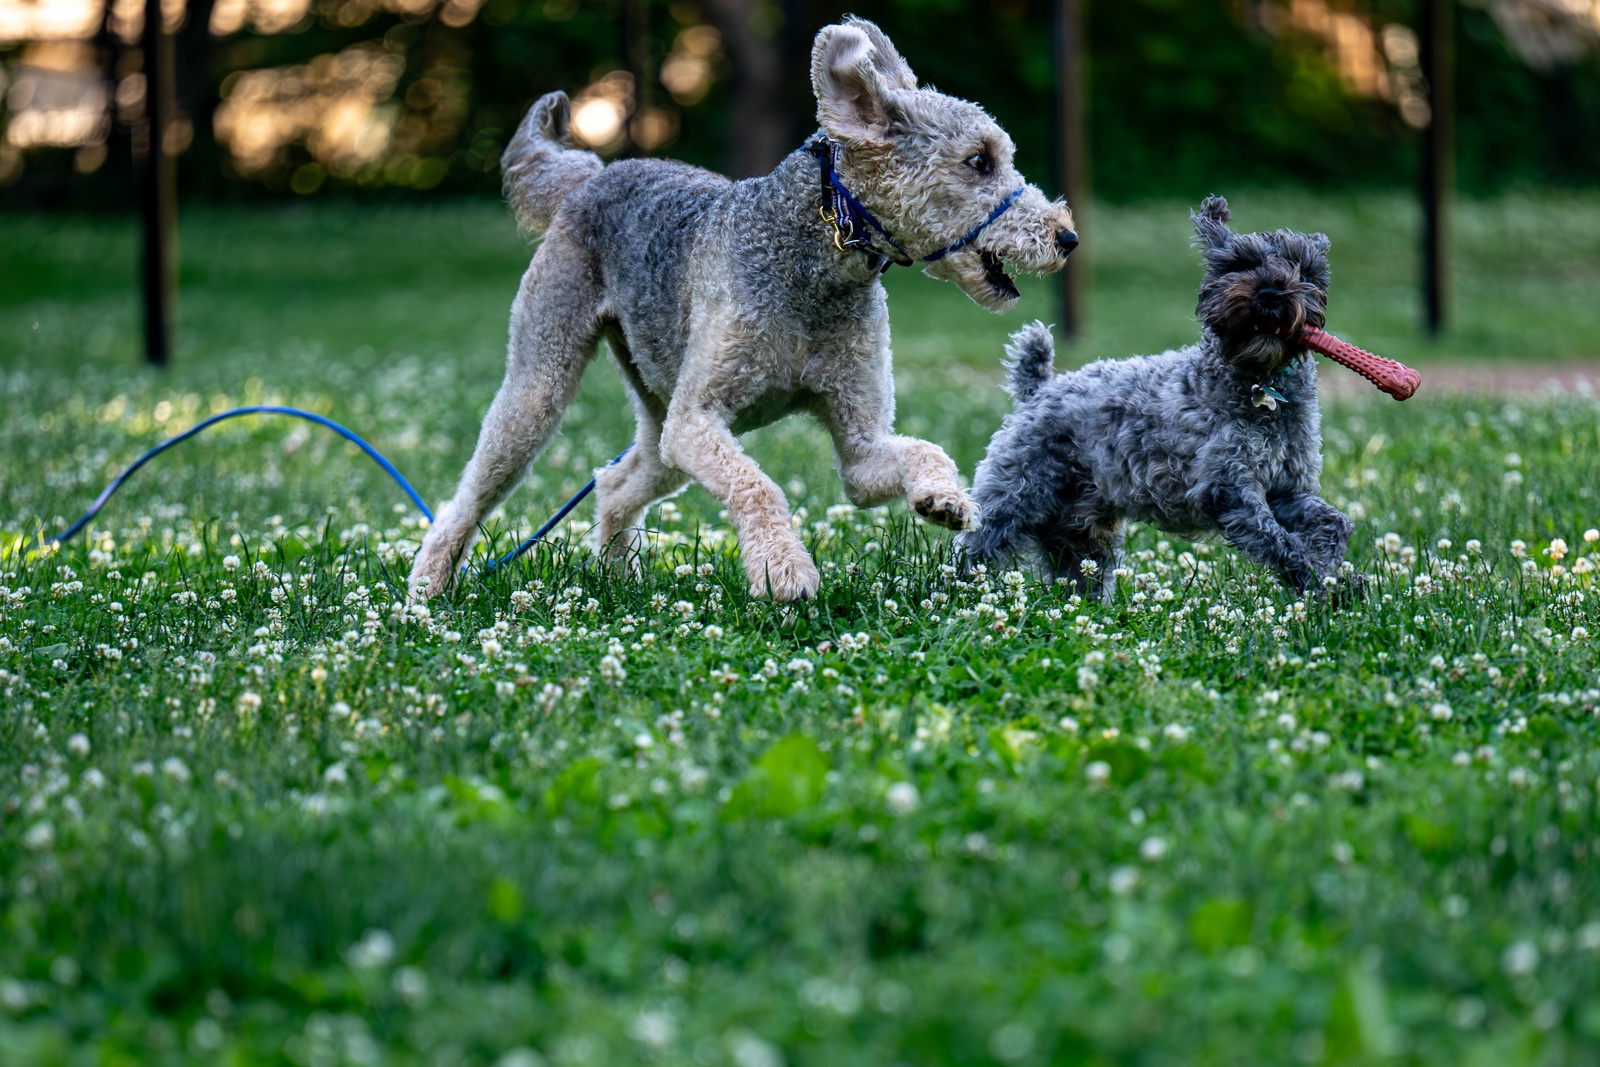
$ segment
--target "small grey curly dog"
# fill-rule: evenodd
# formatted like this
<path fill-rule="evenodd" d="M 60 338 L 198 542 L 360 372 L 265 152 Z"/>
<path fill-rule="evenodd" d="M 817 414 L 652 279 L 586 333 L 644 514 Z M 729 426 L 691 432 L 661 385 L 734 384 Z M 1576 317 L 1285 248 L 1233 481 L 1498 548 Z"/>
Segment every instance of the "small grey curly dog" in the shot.
<path fill-rule="evenodd" d="M 1041 273 L 1059 270 L 1077 241 L 1068 207 L 1025 182 L 1013 166 L 1013 142 L 980 107 L 918 85 L 911 70 L 876 25 L 852 18 L 817 34 L 810 68 L 822 133 L 764 177 L 739 182 L 663 159 L 608 164 L 568 144 L 570 105 L 564 93 L 549 93 L 534 104 L 501 160 L 508 199 L 523 230 L 546 233 L 513 302 L 507 372 L 454 495 L 441 509 L 414 562 L 409 586 L 414 599 L 448 590 L 487 513 L 509 494 L 553 435 L 600 340 L 605 340 L 630 394 L 638 429 L 627 457 L 597 473 L 598 544 L 612 558 L 634 566 L 644 538 L 636 527 L 646 507 L 696 479 L 726 506 L 737 532 L 752 592 L 786 602 L 811 597 L 820 576 L 792 526 L 784 495 L 743 450 L 736 435 L 799 411 L 816 415 L 831 433 L 846 494 L 863 507 L 904 495 L 922 517 L 959 531 L 973 523 L 974 510 L 950 458 L 934 444 L 896 434 L 887 309 L 879 276 L 889 263 L 923 261 L 927 275 L 952 281 L 985 309 L 1006 311 L 1020 295 L 1004 266 Z"/>
<path fill-rule="evenodd" d="M 1007 350 L 1013 409 L 993 438 L 974 478 L 973 495 L 984 516 L 983 527 L 960 535 L 957 550 L 967 564 L 1002 565 L 1019 556 L 1031 556 L 1084 594 L 1111 592 L 1106 577 L 1115 565 L 1129 519 L 1192 538 L 1216 533 L 1299 591 L 1335 580 L 1353 526 L 1346 516 L 1318 496 L 1322 460 L 1316 369 L 1310 351 L 1290 341 L 1305 326 L 1323 326 L 1328 286 L 1327 237 L 1290 232 L 1233 234 L 1226 200 L 1212 196 L 1193 215 L 1195 238 L 1206 264 L 1197 310 L 1203 329 L 1199 343 L 1160 355 L 1094 362 L 1072 373 L 1052 374 L 1053 345 L 1049 329 L 1038 321 L 1015 333 Z"/>

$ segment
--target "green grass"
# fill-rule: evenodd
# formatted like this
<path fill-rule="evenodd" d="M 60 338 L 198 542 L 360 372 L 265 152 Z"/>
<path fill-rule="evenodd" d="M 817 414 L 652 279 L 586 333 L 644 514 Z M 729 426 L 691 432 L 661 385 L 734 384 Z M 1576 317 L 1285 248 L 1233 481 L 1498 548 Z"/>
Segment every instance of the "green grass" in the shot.
<path fill-rule="evenodd" d="M 1230 553 L 1139 530 L 1114 604 L 1080 604 L 1029 578 L 942 579 L 946 538 L 891 509 L 844 510 L 820 430 L 798 419 L 749 436 L 751 450 L 792 496 L 826 576 L 819 600 L 796 610 L 749 600 L 717 503 L 695 488 L 649 516 L 660 537 L 644 581 L 619 580 L 581 548 L 585 508 L 560 544 L 481 580 L 421 621 L 396 606 L 418 519 L 358 452 L 319 430 L 268 421 L 229 424 L 140 473 L 79 544 L 18 560 L 17 541 L 72 517 L 137 452 L 217 407 L 263 399 L 315 406 L 366 433 L 434 500 L 446 494 L 500 374 L 505 309 L 525 254 L 496 209 L 461 205 L 435 211 L 198 212 L 186 220 L 182 345 L 166 376 L 135 366 L 131 231 L 104 222 L 7 219 L 0 285 L 0 836 L 0 1064 L 595 1064 L 1576 1064 L 1600 1062 L 1600 826 L 1595 574 L 1600 417 L 1592 397 L 1374 399 L 1327 410 L 1325 493 L 1359 520 L 1351 561 L 1374 578 L 1371 596 L 1347 610 L 1297 600 Z M 1426 366 L 1429 356 L 1576 358 L 1595 354 L 1600 200 L 1540 197 L 1461 205 L 1461 330 L 1432 350 L 1413 337 L 1403 205 L 1261 194 L 1234 204 L 1243 225 L 1322 226 L 1335 238 L 1334 328 L 1355 342 Z M 969 471 L 1004 408 L 994 372 L 1008 327 L 924 278 L 893 278 L 902 427 L 942 442 Z M 1180 204 L 1098 211 L 1096 328 L 1079 355 L 1151 351 L 1187 339 L 1195 271 Z M 553 449 L 492 528 L 501 545 L 532 528 L 630 437 L 613 372 L 597 364 Z"/>

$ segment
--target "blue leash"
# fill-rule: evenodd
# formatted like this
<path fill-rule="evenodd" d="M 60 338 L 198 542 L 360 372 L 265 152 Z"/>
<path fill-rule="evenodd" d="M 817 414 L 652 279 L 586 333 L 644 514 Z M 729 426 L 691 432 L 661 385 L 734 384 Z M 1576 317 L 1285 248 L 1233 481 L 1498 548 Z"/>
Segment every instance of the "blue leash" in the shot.
<path fill-rule="evenodd" d="M 85 514 L 49 542 L 59 545 L 76 536 L 92 521 L 127 480 L 155 457 L 222 421 L 253 414 L 283 415 L 301 419 L 326 427 L 357 446 L 395 481 L 431 524 L 435 517 L 419 493 L 391 462 L 374 447 L 354 432 L 325 416 L 293 407 L 277 405 L 252 405 L 232 409 L 210 417 L 145 452 L 126 468 L 99 494 Z M 511 552 L 485 564 L 482 570 L 486 572 L 514 561 L 538 543 L 595 489 L 595 481 L 591 478 L 548 522 Z M 629 449 L 625 449 L 611 463 L 619 462 Z"/>

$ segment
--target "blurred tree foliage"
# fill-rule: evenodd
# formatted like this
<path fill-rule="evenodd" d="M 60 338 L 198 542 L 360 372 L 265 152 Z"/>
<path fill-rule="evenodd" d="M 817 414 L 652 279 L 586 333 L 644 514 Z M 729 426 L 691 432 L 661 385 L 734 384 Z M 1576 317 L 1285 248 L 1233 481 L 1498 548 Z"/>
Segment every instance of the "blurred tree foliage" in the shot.
<path fill-rule="evenodd" d="M 633 126 L 650 151 L 740 174 L 754 172 L 783 145 L 798 144 L 814 124 L 807 72 L 811 34 L 847 9 L 880 22 L 925 82 L 982 103 L 1014 134 L 1023 171 L 1048 184 L 1052 177 L 1052 3 L 1047 0 L 861 0 L 486 0 L 314 0 L 298 23 L 269 33 L 247 21 L 219 36 L 209 33 L 213 10 L 229 0 L 200 0 L 180 36 L 182 98 L 195 133 L 179 167 L 186 200 L 292 195 L 497 194 L 499 152 L 529 101 L 552 88 L 578 93 L 617 71 L 643 72 L 626 106 L 637 106 Z M 1417 0 L 1301 0 L 1088 0 L 1090 162 L 1096 196 L 1117 200 L 1163 195 L 1187 197 L 1243 185 L 1394 186 L 1412 181 L 1420 137 L 1394 92 L 1364 93 L 1325 36 L 1289 17 L 1292 11 L 1356 16 L 1404 61 L 1404 32 L 1392 43 L 1382 29 L 1416 24 Z M 1485 9 L 1457 5 L 1458 178 L 1464 191 L 1481 193 L 1516 184 L 1594 185 L 1600 176 L 1600 64 L 1592 52 L 1576 63 L 1540 71 L 1518 59 Z M 92 174 L 74 174 L 69 153 L 30 152 L 25 170 L 3 196 L 17 203 L 125 206 L 129 183 L 126 124 L 114 134 L 108 161 Z M 347 85 L 355 58 L 394 75 L 366 83 L 371 122 L 383 124 L 383 150 L 369 157 L 330 157 L 324 141 L 344 115 L 324 97 L 316 107 L 286 99 L 321 78 L 325 95 Z M 247 89 L 276 108 L 301 107 L 300 128 L 259 146 L 253 161 L 218 144 L 217 130 L 264 129 L 265 118 L 239 117 Z M 102 35 L 106 65 L 125 77 L 131 49 Z M 26 45 L 0 45 L 13 77 Z M 271 84 L 248 78 L 277 71 Z"/>

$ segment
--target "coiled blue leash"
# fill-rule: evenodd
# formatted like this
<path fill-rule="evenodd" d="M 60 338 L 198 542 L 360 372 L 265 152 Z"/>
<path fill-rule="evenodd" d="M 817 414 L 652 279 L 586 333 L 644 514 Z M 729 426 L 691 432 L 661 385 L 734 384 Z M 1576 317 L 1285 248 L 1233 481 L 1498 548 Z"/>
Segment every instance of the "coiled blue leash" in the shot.
<path fill-rule="evenodd" d="M 157 456 L 220 422 L 248 415 L 282 415 L 304 420 L 326 427 L 357 446 L 395 481 L 431 524 L 434 518 L 431 510 L 417 491 L 392 463 L 373 446 L 348 428 L 322 415 L 292 407 L 279 405 L 250 405 L 229 410 L 210 417 L 145 452 L 126 468 L 99 494 L 85 514 L 48 542 L 59 545 L 79 534 L 99 513 L 111 498 L 132 475 Z M 595 489 L 595 480 L 591 479 L 546 523 L 509 553 L 484 565 L 481 571 L 486 572 L 514 561 L 535 546 Z M 610 464 L 620 461 L 628 452 L 625 448 Z"/>

